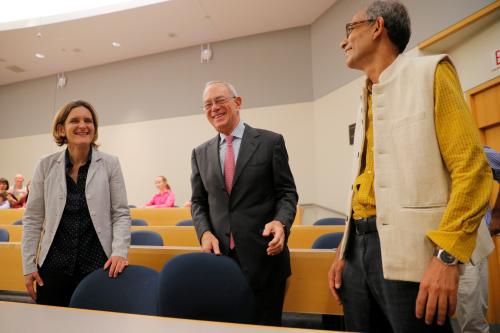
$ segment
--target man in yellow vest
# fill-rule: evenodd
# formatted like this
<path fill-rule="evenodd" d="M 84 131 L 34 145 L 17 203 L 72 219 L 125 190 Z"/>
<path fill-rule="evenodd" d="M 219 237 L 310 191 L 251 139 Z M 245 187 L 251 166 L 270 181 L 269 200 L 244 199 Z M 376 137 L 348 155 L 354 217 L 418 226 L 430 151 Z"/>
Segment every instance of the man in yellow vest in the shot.
<path fill-rule="evenodd" d="M 491 174 L 477 132 L 467 108 L 454 66 L 447 56 L 409 57 L 402 54 L 410 38 L 410 19 L 406 9 L 399 1 L 374 1 L 367 7 L 357 12 L 346 26 L 346 36 L 340 47 L 345 51 L 347 67 L 364 71 L 366 80 L 357 117 L 354 145 L 353 183 L 350 191 L 345 234 L 329 273 L 329 286 L 335 298 L 343 304 L 346 326 L 348 331 L 391 332 L 452 332 L 448 317 L 455 312 L 459 274 L 458 262 L 469 262 L 476 245 L 477 231 L 485 212 L 491 188 Z M 486 253 L 476 253 L 481 258 Z"/>

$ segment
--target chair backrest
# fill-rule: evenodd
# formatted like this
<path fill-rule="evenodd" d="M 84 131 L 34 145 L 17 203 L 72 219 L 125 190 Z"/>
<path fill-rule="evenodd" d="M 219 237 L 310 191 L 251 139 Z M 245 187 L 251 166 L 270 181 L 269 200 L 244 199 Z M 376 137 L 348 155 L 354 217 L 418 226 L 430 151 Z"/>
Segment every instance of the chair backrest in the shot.
<path fill-rule="evenodd" d="M 190 220 L 182 220 L 176 223 L 176 226 L 192 226 L 194 225 L 193 220 L 189 219 Z"/>
<path fill-rule="evenodd" d="M 159 314 L 165 316 L 201 320 L 222 321 L 240 323 L 252 323 L 254 319 L 255 304 L 254 295 L 242 271 L 236 262 L 228 257 L 205 253 L 189 253 L 176 256 L 166 263 L 160 274 L 159 297 Z"/>
<path fill-rule="evenodd" d="M 146 221 L 142 219 L 132 219 L 131 221 L 131 225 L 134 226 L 148 226 L 148 225 L 147 221 Z"/>
<path fill-rule="evenodd" d="M 141 230 L 139 231 L 133 231 L 131 234 L 131 245 L 136 245 L 157 246 L 162 246 L 164 245 L 163 240 L 160 234 L 154 231 Z"/>
<path fill-rule="evenodd" d="M 9 242 L 9 232 L 7 230 L 0 228 L 0 242 Z"/>
<path fill-rule="evenodd" d="M 335 233 L 330 233 L 324 234 L 320 236 L 316 239 L 312 245 L 313 250 L 314 249 L 333 249 L 337 248 L 341 241 L 343 236 L 343 232 L 333 232 Z"/>
<path fill-rule="evenodd" d="M 88 309 L 150 315 L 157 315 L 159 273 L 152 269 L 147 267 L 130 265 L 116 278 L 109 278 L 108 271 L 99 269 L 86 276 L 80 283 L 75 290 L 71 298 L 70 307 Z"/>
<path fill-rule="evenodd" d="M 322 218 L 313 223 L 313 225 L 345 225 L 345 218 Z"/>
<path fill-rule="evenodd" d="M 16 225 L 23 225 L 22 220 L 18 220 L 13 223 L 11 224 Z"/>

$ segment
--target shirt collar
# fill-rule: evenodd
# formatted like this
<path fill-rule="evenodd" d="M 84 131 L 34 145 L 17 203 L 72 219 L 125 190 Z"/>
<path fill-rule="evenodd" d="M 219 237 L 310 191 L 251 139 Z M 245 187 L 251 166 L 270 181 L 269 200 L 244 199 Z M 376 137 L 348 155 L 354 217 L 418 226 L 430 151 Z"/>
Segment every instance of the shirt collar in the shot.
<path fill-rule="evenodd" d="M 240 119 L 240 121 L 236 127 L 233 130 L 231 134 L 234 137 L 242 139 L 244 132 L 245 128 L 245 124 Z M 219 133 L 221 143 L 225 142 L 225 139 L 226 135 Z"/>
<path fill-rule="evenodd" d="M 66 149 L 65 154 L 65 164 L 66 170 L 68 170 L 73 167 L 73 163 L 72 163 L 69 155 L 69 151 L 70 150 Z M 87 166 L 90 164 L 92 157 L 92 148 L 90 148 L 86 164 L 82 166 Z"/>

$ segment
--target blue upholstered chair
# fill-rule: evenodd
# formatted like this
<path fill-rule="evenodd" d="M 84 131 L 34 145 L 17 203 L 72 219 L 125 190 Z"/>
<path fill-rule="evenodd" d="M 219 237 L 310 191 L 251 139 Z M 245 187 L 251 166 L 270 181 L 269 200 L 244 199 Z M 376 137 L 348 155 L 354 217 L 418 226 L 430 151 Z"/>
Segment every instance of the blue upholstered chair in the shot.
<path fill-rule="evenodd" d="M 333 249 L 337 248 L 341 241 L 343 236 L 343 232 L 335 232 L 333 233 L 329 233 L 319 236 L 314 242 L 312 246 L 313 249 Z"/>
<path fill-rule="evenodd" d="M 132 219 L 131 221 L 131 225 L 134 226 L 148 226 L 148 225 L 147 221 L 146 221 L 142 219 Z"/>
<path fill-rule="evenodd" d="M 252 323 L 254 319 L 255 304 L 254 295 L 242 271 L 236 262 L 228 257 L 205 253 L 189 253 L 177 256 L 168 261 L 160 273 L 159 300 L 159 314 L 165 316 L 201 320 L 219 321 L 241 323 Z"/>
<path fill-rule="evenodd" d="M 193 226 L 194 224 L 192 220 L 190 219 L 186 220 L 182 220 L 178 222 L 177 222 L 176 226 Z"/>
<path fill-rule="evenodd" d="M 3 229 L 0 228 L 0 242 L 9 242 L 9 232 L 7 230 Z"/>
<path fill-rule="evenodd" d="M 18 220 L 13 223 L 11 224 L 16 225 L 23 225 L 22 220 Z"/>
<path fill-rule="evenodd" d="M 313 225 L 317 226 L 320 225 L 345 225 L 345 218 L 322 218 L 313 223 Z"/>
<path fill-rule="evenodd" d="M 98 269 L 84 278 L 80 283 L 72 295 L 69 307 L 88 309 L 118 312 L 148 315 L 157 315 L 159 273 L 150 268 L 140 266 L 130 265 L 116 278 L 109 278 L 107 270 Z"/>
<path fill-rule="evenodd" d="M 162 246 L 164 245 L 163 240 L 160 234 L 154 231 L 141 230 L 139 231 L 133 231 L 131 234 L 131 245 L 136 245 L 157 246 Z"/>

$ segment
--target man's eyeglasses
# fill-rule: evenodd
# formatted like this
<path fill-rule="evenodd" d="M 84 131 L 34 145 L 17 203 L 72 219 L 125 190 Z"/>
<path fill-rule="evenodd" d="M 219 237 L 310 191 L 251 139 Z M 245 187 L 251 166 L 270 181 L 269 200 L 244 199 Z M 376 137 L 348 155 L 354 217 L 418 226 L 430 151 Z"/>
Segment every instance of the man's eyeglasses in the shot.
<path fill-rule="evenodd" d="M 346 38 L 348 38 L 354 29 L 365 23 L 372 23 L 376 21 L 375 19 L 365 19 L 367 20 L 363 20 L 350 23 L 346 24 L 345 28 L 346 30 Z"/>
<path fill-rule="evenodd" d="M 237 98 L 234 96 L 229 97 L 225 96 L 218 96 L 220 97 L 216 97 L 214 100 L 205 102 L 203 105 L 203 110 L 206 111 L 210 111 L 214 105 L 222 105 L 230 101 L 231 100 Z"/>

